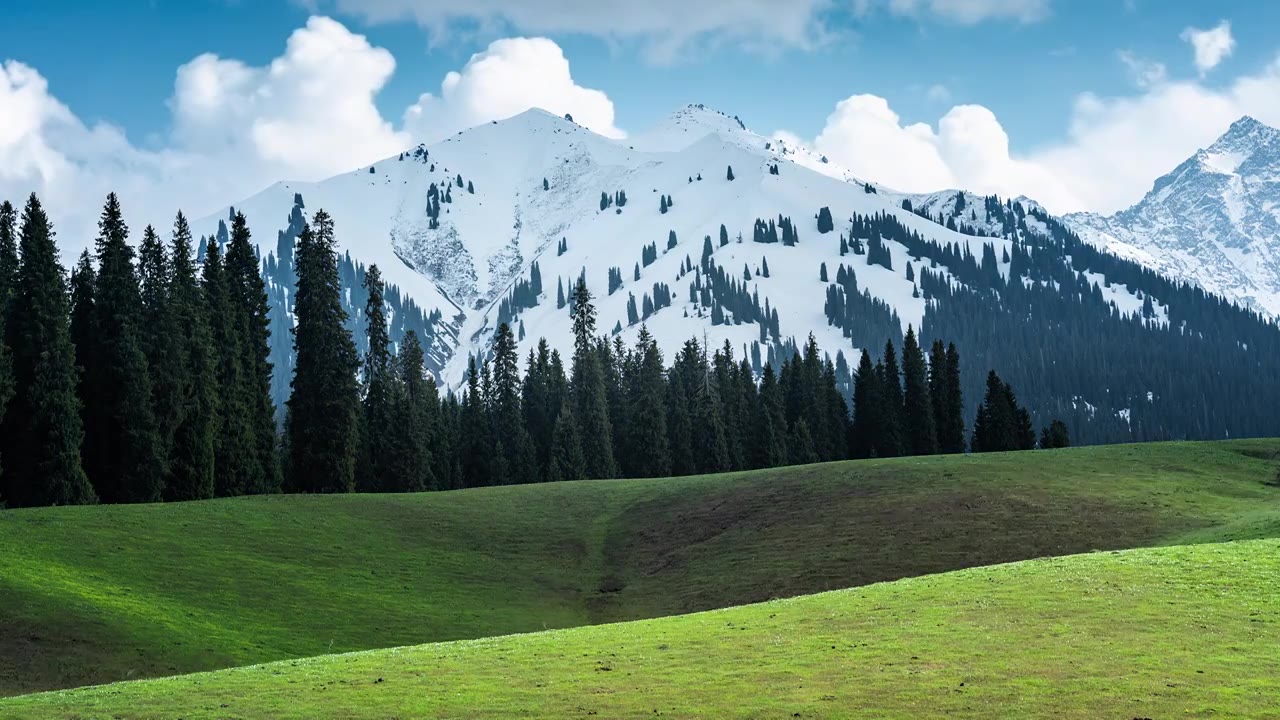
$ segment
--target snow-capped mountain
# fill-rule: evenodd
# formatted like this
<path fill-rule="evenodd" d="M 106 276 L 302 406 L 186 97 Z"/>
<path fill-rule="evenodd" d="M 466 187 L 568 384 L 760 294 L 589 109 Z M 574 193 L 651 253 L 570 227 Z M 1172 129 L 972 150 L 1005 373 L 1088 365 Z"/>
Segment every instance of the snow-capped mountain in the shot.
<path fill-rule="evenodd" d="M 1242 117 L 1213 144 L 1201 150 L 1154 183 L 1152 190 L 1135 206 L 1108 217 L 1087 213 L 1069 215 L 1066 219 L 1083 238 L 1118 255 L 1128 257 L 1168 275 L 1192 281 L 1210 291 L 1274 316 L 1280 316 L 1280 131 L 1249 117 Z"/>
<path fill-rule="evenodd" d="M 631 344 L 644 324 L 670 358 L 690 337 L 731 348 L 758 368 L 812 334 L 846 382 L 862 348 L 876 352 L 912 325 L 926 339 L 955 340 L 967 358 L 966 397 L 980 398 L 987 368 L 994 368 L 1021 390 L 1037 421 L 1065 417 L 1086 441 L 1247 434 L 1272 418 L 1262 406 L 1243 424 L 1226 418 L 1230 392 L 1216 394 L 1223 407 L 1166 423 L 1164 418 L 1197 402 L 1150 365 L 1132 367 L 1160 346 L 1155 363 L 1214 365 L 1204 373 L 1218 379 L 1261 361 L 1253 355 L 1280 343 L 1280 332 L 1211 298 L 1196 296 L 1124 259 L 1095 251 L 1037 204 L 951 191 L 922 195 L 902 194 L 861 179 L 817 153 L 753 133 L 738 118 L 695 104 L 680 110 L 647 132 L 618 141 L 600 136 L 566 118 L 531 110 L 315 183 L 283 182 L 194 224 L 197 232 L 213 236 L 233 211 L 245 212 L 260 248 L 272 298 L 277 400 L 284 400 L 291 366 L 288 341 L 293 240 L 308 214 L 323 207 L 334 218 L 340 247 L 349 258 L 342 275 L 357 336 L 364 302 L 359 283 L 364 267 L 376 263 L 397 291 L 391 338 L 412 327 L 427 339 L 430 368 L 449 389 L 462 385 L 469 355 L 486 356 L 496 327 L 505 320 L 518 330 L 523 355 L 542 337 L 567 357 L 572 348 L 571 319 L 564 300 L 582 275 L 596 298 L 599 331 Z M 1231 360 L 1197 351 L 1193 343 L 1240 344 L 1249 358 Z M 1125 362 L 1094 367 L 1096 345 L 1115 343 Z"/>

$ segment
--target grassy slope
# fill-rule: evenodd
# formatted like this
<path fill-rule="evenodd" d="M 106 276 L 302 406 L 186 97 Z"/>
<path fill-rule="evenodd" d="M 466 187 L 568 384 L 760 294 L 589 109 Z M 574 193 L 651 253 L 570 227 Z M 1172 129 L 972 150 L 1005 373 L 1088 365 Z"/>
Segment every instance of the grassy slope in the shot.
<path fill-rule="evenodd" d="M 717 717 L 1052 718 L 1276 717 L 1280 685 L 1280 541 L 1268 540 L 1079 555 L 967 570 L 713 612 L 636 622 L 326 657 L 0 700 L 0 715 L 15 718 L 302 718 Z"/>
<path fill-rule="evenodd" d="M 1280 537 L 1280 489 L 1265 486 L 1280 441 L 1245 441 L 1233 443 L 1124 446 L 1003 455 L 857 462 L 678 480 L 586 482 L 403 496 L 271 497 L 153 506 L 40 509 L 0 514 L 0 695 L 340 652 L 669 615 L 1039 556 L 1190 541 Z"/>

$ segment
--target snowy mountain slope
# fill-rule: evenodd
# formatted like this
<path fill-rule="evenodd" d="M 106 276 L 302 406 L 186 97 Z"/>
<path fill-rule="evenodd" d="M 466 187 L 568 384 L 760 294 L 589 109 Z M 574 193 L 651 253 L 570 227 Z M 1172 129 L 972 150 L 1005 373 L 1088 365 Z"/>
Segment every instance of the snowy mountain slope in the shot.
<path fill-rule="evenodd" d="M 980 397 L 987 368 L 994 368 L 1024 391 L 1037 421 L 1064 416 L 1086 441 L 1243 434 L 1269 421 L 1270 406 L 1249 411 L 1247 423 L 1226 419 L 1227 407 L 1241 400 L 1217 392 L 1222 409 L 1189 413 L 1196 401 L 1162 372 L 1189 367 L 1226 383 L 1224 367 L 1244 370 L 1277 334 L 1212 298 L 1190 296 L 1137 264 L 1095 252 L 1038 205 L 957 191 L 907 195 L 864 181 L 812 151 L 754 134 L 733 117 L 695 104 L 679 111 L 648 132 L 623 140 L 606 139 L 562 118 L 535 109 L 316 183 L 281 183 L 233 207 L 245 213 L 276 286 L 278 399 L 287 394 L 289 273 L 281 270 L 303 218 L 322 207 L 334 217 L 339 245 L 357 267 L 376 263 L 420 313 L 411 325 L 431 339 L 428 365 L 449 389 L 462 386 L 469 355 L 486 356 L 497 324 L 508 319 L 518 331 L 523 355 L 543 336 L 564 356 L 572 351 L 570 312 L 558 299 L 583 274 L 596 299 L 598 330 L 632 345 L 643 323 L 670 359 L 690 337 L 732 349 L 757 367 L 812 333 L 845 382 L 861 348 L 877 352 L 909 326 L 932 338 L 955 339 L 972 362 L 965 370 L 966 397 Z M 363 304 L 358 268 L 343 275 L 357 333 Z M 1196 343 L 1243 344 L 1247 359 L 1209 355 Z M 1123 361 L 1095 366 L 1096 344 L 1123 343 Z M 198 233 L 214 234 L 230 207 L 194 224 Z"/>
<path fill-rule="evenodd" d="M 646 322 L 660 344 L 671 353 L 689 338 L 704 336 L 717 347 L 728 339 L 738 352 L 759 337 L 758 327 L 747 325 L 710 326 L 708 312 L 687 303 L 693 274 L 680 275 L 686 259 L 699 264 L 705 236 L 713 239 L 715 263 L 737 278 L 749 267 L 753 277 L 747 288 L 778 311 L 782 336 L 801 339 L 812 331 L 823 348 L 853 350 L 837 328 L 830 327 L 823 312 L 825 285 L 817 280 L 824 261 L 833 278 L 841 261 L 838 241 L 852 214 L 889 213 L 920 234 L 979 253 L 985 242 L 1007 252 L 1009 241 L 961 235 L 901 209 L 893 197 L 867 193 L 863 187 L 797 164 L 811 153 L 762 138 L 715 110 L 690 105 L 649 133 L 626 142 L 606 139 L 560 117 L 537 110 L 465 131 L 441 142 L 317 183 L 281 183 L 235 206 L 259 230 L 264 256 L 272 247 L 261 218 L 283 217 L 298 192 L 309 210 L 324 208 L 335 218 L 340 247 L 362 263 L 374 264 L 424 308 L 439 309 L 446 318 L 465 313 L 460 345 L 444 371 L 444 380 L 455 388 L 462 380 L 468 353 L 482 352 L 497 325 L 497 309 L 506 291 L 538 261 L 547 300 L 520 314 L 528 344 L 544 336 L 564 354 L 570 350 L 568 309 L 556 309 L 554 285 L 563 281 L 566 293 L 582 271 L 597 298 L 601 333 L 622 322 L 624 341 L 631 342 L 640 326 L 627 327 L 626 305 L 631 294 L 639 304 L 656 282 L 669 285 L 674 302 Z M 859 285 L 894 308 L 905 325 L 921 326 L 925 303 L 898 265 L 893 271 L 858 260 Z M 782 215 L 796 222 L 800 242 L 793 247 L 751 242 L 753 222 Z M 431 184 L 449 187 L 451 202 L 443 202 L 438 228 L 430 228 L 426 199 Z M 816 231 L 816 215 L 822 206 L 832 209 L 837 230 L 824 235 Z M 659 258 L 633 278 L 645 245 L 656 243 Z M 620 268 L 624 287 L 610 296 L 604 285 L 610 268 Z M 600 210 L 600 195 L 625 191 L 626 205 Z M 196 224 L 198 232 L 209 233 L 226 210 Z M 719 247 L 720 224 L 725 224 L 732 242 Z M 893 258 L 905 258 L 905 248 L 890 242 Z M 671 196 L 672 208 L 660 213 L 660 196 Z M 563 238 L 569 250 L 559 257 L 555 248 Z M 667 250 L 670 232 L 676 232 L 677 247 Z M 771 277 L 758 276 L 766 264 Z"/>
<path fill-rule="evenodd" d="M 1247 116 L 1234 123 L 1214 144 L 1198 152 L 1155 183 L 1152 190 L 1136 205 L 1109 217 L 1086 213 L 1069 215 L 1067 220 L 1085 239 L 1120 256 L 1132 258 L 1163 273 L 1197 283 L 1208 290 L 1275 316 L 1280 316 L 1280 132 Z"/>

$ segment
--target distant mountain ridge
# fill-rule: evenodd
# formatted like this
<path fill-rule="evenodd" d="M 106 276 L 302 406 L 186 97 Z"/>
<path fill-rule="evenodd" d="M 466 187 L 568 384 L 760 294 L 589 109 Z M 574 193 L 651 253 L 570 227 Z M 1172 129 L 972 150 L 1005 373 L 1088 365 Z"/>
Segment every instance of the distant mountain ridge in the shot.
<path fill-rule="evenodd" d="M 339 242 L 353 331 L 362 332 L 362 268 L 375 262 L 398 290 L 392 338 L 411 327 L 428 340 L 428 364 L 446 388 L 460 388 L 469 356 L 487 357 L 495 328 L 504 320 L 517 329 L 523 355 L 542 337 L 567 357 L 573 343 L 566 297 L 579 276 L 585 277 L 597 301 L 598 331 L 630 344 L 645 324 L 669 358 L 691 337 L 731 349 L 759 370 L 813 335 L 832 362 L 847 394 L 862 349 L 877 355 L 912 325 L 924 340 L 956 341 L 966 362 L 963 378 L 967 398 L 981 398 L 987 369 L 994 368 L 1017 388 L 1039 426 L 1061 417 L 1084 442 L 1246 435 L 1280 431 L 1280 410 L 1247 389 L 1260 377 L 1280 377 L 1280 330 L 1222 300 L 1083 243 L 1064 222 L 1026 198 L 1015 201 L 957 191 L 908 195 L 865 181 L 815 152 L 752 133 L 740 119 L 698 104 L 679 110 L 651 130 L 623 140 L 606 139 L 567 119 L 534 109 L 315 183 L 279 183 L 233 207 L 247 215 L 260 247 L 272 297 L 277 401 L 288 389 L 292 241 L 309 212 L 323 207 L 334 218 Z M 234 208 L 228 207 L 195 224 L 196 231 L 212 236 Z M 1211 379 L 1205 387 L 1186 387 L 1172 376 L 1189 370 Z M 1099 358 L 1099 347 L 1112 347 L 1118 360 Z"/>
<path fill-rule="evenodd" d="M 1235 121 L 1216 142 L 1197 152 L 1166 175 L 1156 180 L 1151 191 L 1136 205 L 1108 217 L 1083 212 L 1065 217 L 1069 224 L 1087 240 L 1118 255 L 1132 258 L 1164 274 L 1194 282 L 1208 290 L 1273 316 L 1280 316 L 1280 131 L 1247 116 Z"/>

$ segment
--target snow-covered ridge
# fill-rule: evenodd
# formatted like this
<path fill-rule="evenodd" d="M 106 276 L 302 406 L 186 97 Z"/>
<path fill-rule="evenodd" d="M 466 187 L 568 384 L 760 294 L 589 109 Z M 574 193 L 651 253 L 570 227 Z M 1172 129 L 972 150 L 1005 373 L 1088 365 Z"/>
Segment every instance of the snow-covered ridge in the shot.
<path fill-rule="evenodd" d="M 570 318 L 557 299 L 583 274 L 597 299 L 600 333 L 615 330 L 624 342 L 633 343 L 646 303 L 655 309 L 641 320 L 669 354 L 690 337 L 704 337 L 716 347 L 728 341 L 739 356 L 813 333 L 823 349 L 851 357 L 857 349 L 826 314 L 827 295 L 842 265 L 855 271 L 858 292 L 887 305 L 904 328 L 921 326 L 927 304 L 918 279 L 925 269 L 956 285 L 960 281 L 936 258 L 911 258 L 905 245 L 887 239 L 892 270 L 855 252 L 849 230 L 852 218 L 890 218 L 921 238 L 978 258 L 989 248 L 1003 261 L 1000 272 L 1008 276 L 1008 258 L 1017 237 L 1045 232 L 1030 215 L 1011 226 L 1008 214 L 991 214 L 985 197 L 956 191 L 910 196 L 864 181 L 808 149 L 754 134 L 740 119 L 696 104 L 676 112 L 647 133 L 618 141 L 597 135 L 566 118 L 537 110 L 472 128 L 433 145 L 419 147 L 317 183 L 280 183 L 234 206 L 247 215 L 265 259 L 275 246 L 275 230 L 283 226 L 298 193 L 308 213 L 323 208 L 334 217 L 340 248 L 361 264 L 378 264 L 384 275 L 427 312 L 436 310 L 454 326 L 439 336 L 442 379 L 453 388 L 461 384 L 468 354 L 484 354 L 504 310 L 520 328 L 523 353 L 541 336 L 566 355 L 571 349 Z M 773 330 L 742 318 L 755 312 L 720 298 L 706 305 L 704 254 L 709 245 L 712 264 L 723 272 L 740 301 L 756 304 L 777 322 Z M 795 227 L 795 244 L 754 242 L 757 222 Z M 1129 315 L 1141 311 L 1143 300 L 1120 284 L 1106 288 L 1117 309 Z M 194 224 L 198 233 L 211 234 L 228 208 Z M 531 303 L 526 296 L 536 263 L 542 291 Z M 832 219 L 830 232 L 820 232 L 819 215 L 826 208 Z M 1153 323 L 1162 321 L 1160 298 L 1155 298 Z M 653 301 L 670 295 L 670 306 Z"/>
<path fill-rule="evenodd" d="M 1207 290 L 1273 316 L 1280 316 L 1280 131 L 1247 116 L 1235 121 L 1215 143 L 1201 150 L 1154 183 L 1151 191 L 1137 205 L 1108 217 L 1085 212 L 1068 216 L 1069 223 L 1084 239 L 1115 254 L 1137 260 L 1162 273 L 1196 283 Z"/>

